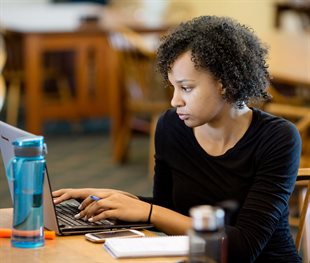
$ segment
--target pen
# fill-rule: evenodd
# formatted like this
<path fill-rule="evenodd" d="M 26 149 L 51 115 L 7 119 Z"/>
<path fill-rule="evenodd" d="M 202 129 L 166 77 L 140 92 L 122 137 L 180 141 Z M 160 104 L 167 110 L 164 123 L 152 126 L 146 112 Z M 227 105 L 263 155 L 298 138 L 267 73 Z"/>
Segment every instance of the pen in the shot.
<path fill-rule="evenodd" d="M 95 201 L 98 201 L 102 199 L 96 196 L 92 195 L 91 194 L 90 198 Z"/>
<path fill-rule="evenodd" d="M 12 229 L 0 228 L 0 238 L 10 238 L 12 234 Z M 55 239 L 55 231 L 50 231 L 44 230 L 44 235 L 45 239 Z"/>

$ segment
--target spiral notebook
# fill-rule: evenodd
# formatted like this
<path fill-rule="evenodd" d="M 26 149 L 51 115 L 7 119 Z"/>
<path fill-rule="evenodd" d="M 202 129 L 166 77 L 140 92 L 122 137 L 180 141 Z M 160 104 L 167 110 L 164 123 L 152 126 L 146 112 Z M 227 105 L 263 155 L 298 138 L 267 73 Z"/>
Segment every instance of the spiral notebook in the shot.
<path fill-rule="evenodd" d="M 115 258 L 122 258 L 145 257 L 149 257 L 172 256 L 187 256 L 189 249 L 189 243 L 188 236 L 160 236 L 158 237 L 151 237 L 129 238 L 117 238 L 107 239 L 103 246 L 109 254 L 110 254 Z"/>

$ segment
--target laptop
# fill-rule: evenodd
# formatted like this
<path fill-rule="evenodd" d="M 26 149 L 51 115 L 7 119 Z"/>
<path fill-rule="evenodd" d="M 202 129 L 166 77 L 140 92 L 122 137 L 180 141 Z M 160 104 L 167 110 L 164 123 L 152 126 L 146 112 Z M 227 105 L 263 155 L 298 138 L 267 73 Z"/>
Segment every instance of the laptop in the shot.
<path fill-rule="evenodd" d="M 48 172 L 47 165 L 46 165 L 44 181 L 43 199 L 44 205 L 44 224 L 45 228 L 55 231 L 57 235 L 62 235 L 83 234 L 92 232 L 96 232 L 115 229 L 140 229 L 153 227 L 150 224 L 138 222 L 137 223 L 131 222 L 127 222 L 116 220 L 103 220 L 93 223 L 79 219 L 74 218 L 75 214 L 79 213 L 78 206 L 79 206 L 79 202 L 75 200 L 69 200 L 57 205 L 53 204 L 52 192 Z M 22 130 L 0 121 L 0 148 L 5 169 L 7 169 L 9 162 L 14 156 L 14 147 L 11 143 L 18 138 L 23 137 L 33 136 L 32 134 Z M 13 186 L 12 181 L 8 180 L 9 187 L 12 200 L 13 200 Z"/>

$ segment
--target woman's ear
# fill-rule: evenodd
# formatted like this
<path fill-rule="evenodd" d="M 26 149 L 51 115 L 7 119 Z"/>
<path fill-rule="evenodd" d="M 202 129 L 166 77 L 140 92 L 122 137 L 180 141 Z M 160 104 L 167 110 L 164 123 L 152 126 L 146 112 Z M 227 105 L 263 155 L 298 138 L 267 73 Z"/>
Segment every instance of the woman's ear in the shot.
<path fill-rule="evenodd" d="M 226 91 L 226 90 L 223 86 L 223 84 L 221 80 L 218 80 L 218 87 L 221 95 L 225 95 Z"/>

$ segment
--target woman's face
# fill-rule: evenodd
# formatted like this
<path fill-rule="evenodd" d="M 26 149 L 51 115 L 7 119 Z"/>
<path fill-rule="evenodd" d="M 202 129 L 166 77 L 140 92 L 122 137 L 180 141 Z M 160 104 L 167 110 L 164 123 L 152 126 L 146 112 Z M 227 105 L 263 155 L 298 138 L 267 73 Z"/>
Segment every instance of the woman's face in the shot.
<path fill-rule="evenodd" d="M 171 70 L 168 74 L 169 81 L 170 81 L 174 88 L 173 97 L 171 101 L 171 105 L 176 108 L 176 111 L 182 121 L 183 120 L 188 127 L 197 127 L 207 123 L 210 124 L 218 119 L 223 111 L 224 107 L 227 103 L 223 99 L 221 94 L 222 90 L 222 85 L 220 81 L 215 79 L 208 71 L 197 70 L 194 66 L 194 64 L 191 60 L 191 52 L 189 51 L 180 55 L 173 64 Z"/>

